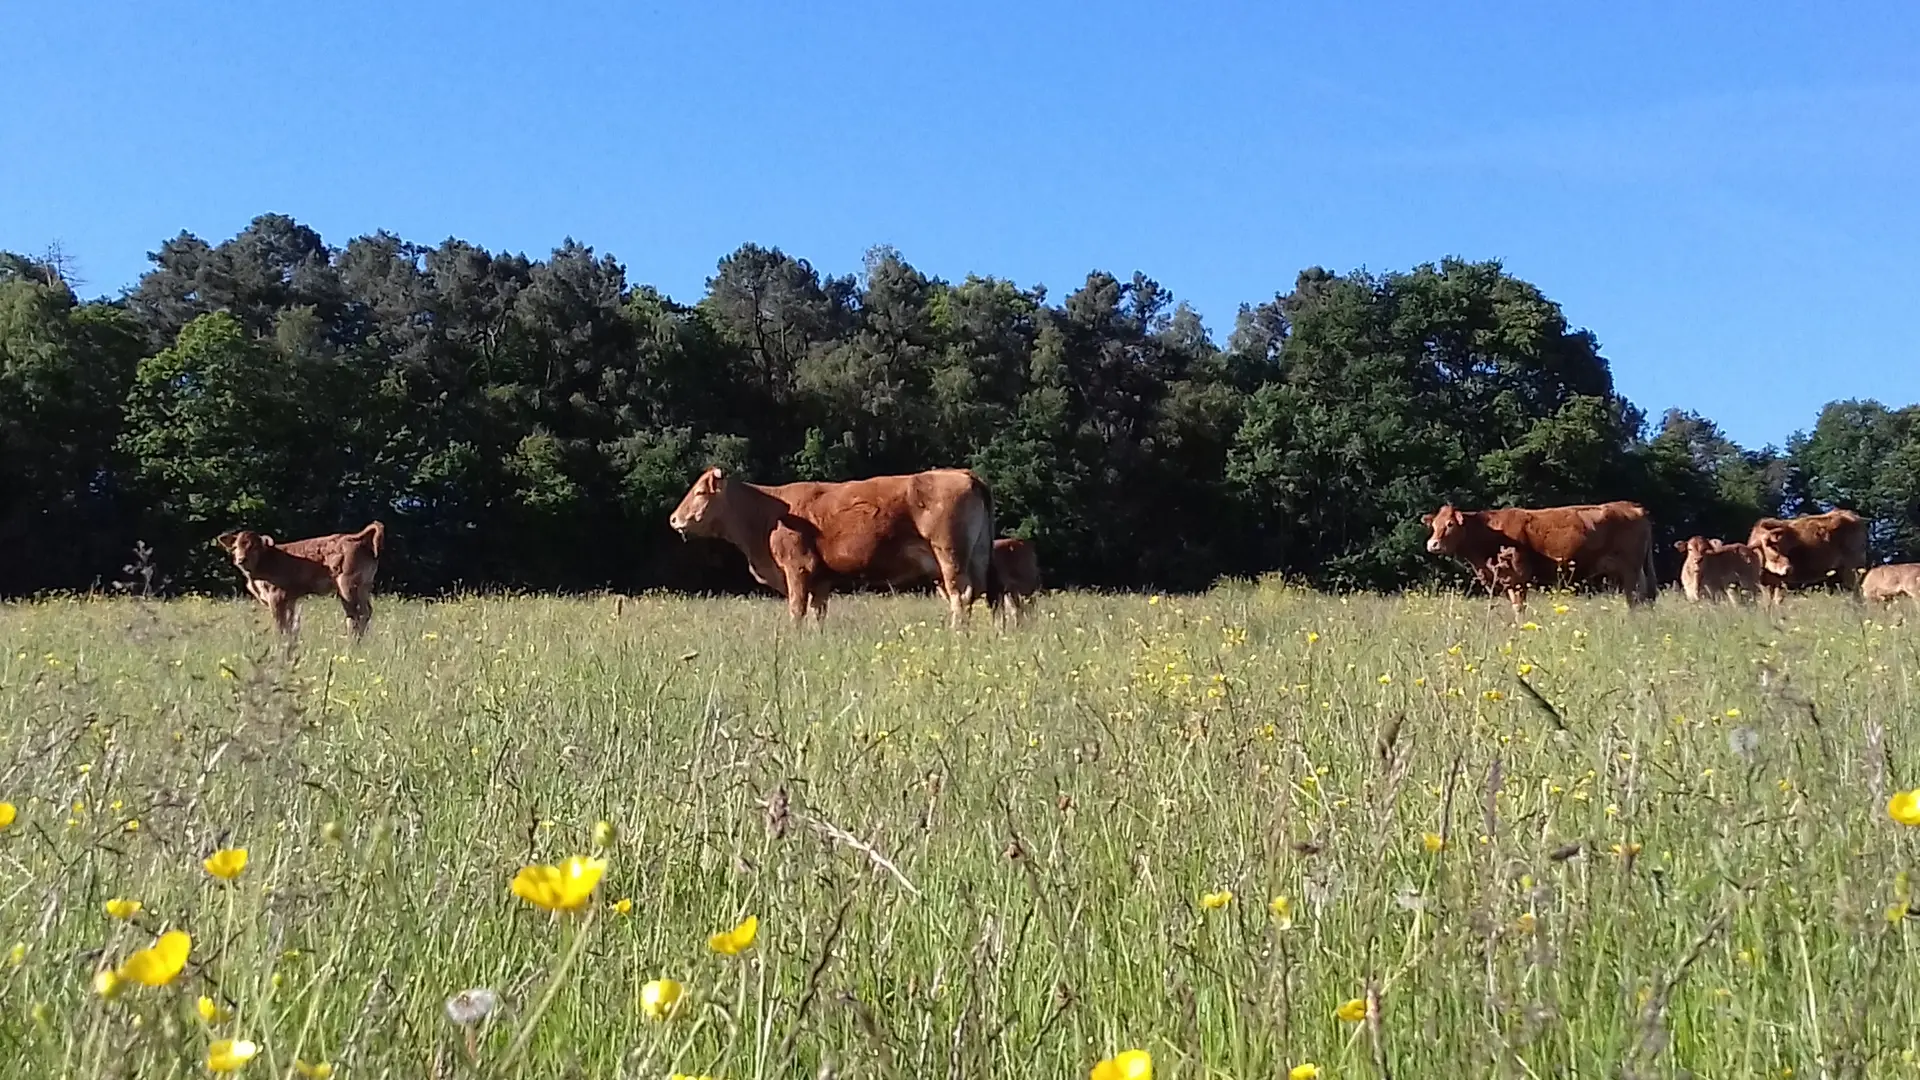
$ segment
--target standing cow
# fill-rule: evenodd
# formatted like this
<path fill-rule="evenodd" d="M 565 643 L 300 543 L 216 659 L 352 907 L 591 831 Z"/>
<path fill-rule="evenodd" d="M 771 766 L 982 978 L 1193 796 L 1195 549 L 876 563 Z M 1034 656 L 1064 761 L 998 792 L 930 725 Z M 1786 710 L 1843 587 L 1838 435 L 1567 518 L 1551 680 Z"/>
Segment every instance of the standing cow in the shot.
<path fill-rule="evenodd" d="M 1762 564 L 1762 582 L 1770 601 L 1778 602 L 1786 590 L 1830 583 L 1857 597 L 1861 578 L 1868 564 L 1866 521 L 1852 511 L 1841 509 L 1789 519 L 1763 518 L 1754 525 L 1747 542 L 1759 553 Z"/>
<path fill-rule="evenodd" d="M 1492 585 L 1503 547 L 1516 549 L 1502 576 L 1511 577 L 1513 565 L 1521 565 L 1532 583 L 1544 583 L 1549 567 L 1554 577 L 1565 574 L 1575 581 L 1611 580 L 1626 594 L 1631 605 L 1652 600 L 1656 591 L 1651 523 L 1644 509 L 1633 502 L 1616 502 L 1537 509 L 1515 508 L 1469 512 L 1447 505 L 1421 519 L 1431 530 L 1426 546 L 1430 553 L 1449 555 L 1469 565 L 1483 585 Z"/>
<path fill-rule="evenodd" d="M 809 614 L 823 620 L 829 595 L 839 581 L 862 581 L 904 584 L 933 578 L 950 606 L 950 624 L 959 625 L 977 597 L 997 608 L 1002 598 L 992 556 L 993 525 L 990 493 L 969 469 L 943 469 L 835 483 L 805 482 L 766 487 L 737 480 L 718 466 L 704 470 L 668 520 L 677 533 L 723 539 L 743 552 L 755 579 L 786 597 L 791 617 L 797 624 Z"/>
<path fill-rule="evenodd" d="M 1759 553 L 1747 544 L 1731 544 L 1697 535 L 1674 546 L 1685 555 L 1680 577 L 1683 592 L 1689 601 L 1712 602 L 1734 596 L 1750 600 L 1760 590 L 1761 566 Z"/>
<path fill-rule="evenodd" d="M 290 635 L 298 632 L 298 600 L 309 595 L 337 595 L 355 639 L 364 636 L 372 616 L 371 593 L 385 539 L 385 525 L 377 520 L 357 532 L 331 534 L 278 544 L 272 536 L 245 530 L 226 532 L 215 538 L 245 577 L 247 591 L 269 609 L 280 632 Z"/>
<path fill-rule="evenodd" d="M 998 580 L 1001 602 L 995 614 L 1015 622 L 1022 618 L 1032 598 L 1043 587 L 1035 546 L 1028 540 L 1017 538 L 999 538 L 994 541 L 992 553 L 993 570 Z M 947 593 L 936 579 L 934 591 L 944 599 Z"/>
<path fill-rule="evenodd" d="M 1867 571 L 1862 583 L 1862 593 L 1866 600 L 1887 604 L 1903 595 L 1920 602 L 1920 564 L 1911 563 L 1877 565 Z"/>

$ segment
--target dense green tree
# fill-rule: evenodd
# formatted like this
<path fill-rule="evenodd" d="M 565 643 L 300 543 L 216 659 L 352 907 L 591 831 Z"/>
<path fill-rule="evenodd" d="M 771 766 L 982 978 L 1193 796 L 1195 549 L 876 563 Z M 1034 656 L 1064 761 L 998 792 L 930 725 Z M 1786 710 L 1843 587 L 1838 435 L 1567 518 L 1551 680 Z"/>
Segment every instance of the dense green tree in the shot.
<path fill-rule="evenodd" d="M 1424 552 L 1419 516 L 1446 499 L 1472 506 L 1632 498 L 1650 507 L 1664 543 L 1698 532 L 1737 538 L 1763 513 L 1849 504 L 1871 517 L 1878 552 L 1920 555 L 1920 418 L 1870 402 L 1835 402 L 1785 453 L 1738 448 L 1702 416 L 1669 412 L 1652 431 L 1617 392 L 1595 336 L 1569 325 L 1553 301 L 1494 262 L 1444 261 L 1397 273 L 1303 271 L 1288 292 L 1240 309 L 1224 346 L 1154 278 L 1095 271 L 1062 299 L 994 277 L 939 280 L 887 246 L 870 250 L 858 274 L 833 277 L 778 249 L 745 244 L 721 260 L 692 307 L 632 282 L 621 263 L 569 239 L 540 259 L 451 239 L 430 247 L 378 232 L 335 248 L 293 218 L 266 214 L 218 244 L 183 233 L 152 253 L 153 268 L 118 302 L 80 303 L 51 264 L 0 256 L 0 593 L 85 585 L 117 576 L 136 542 L 150 542 L 175 585 L 233 587 L 209 537 L 243 523 L 290 536 L 388 522 L 383 588 L 428 592 L 455 587 L 748 588 L 740 558 L 724 545 L 679 542 L 664 521 L 701 467 L 720 463 L 757 480 L 834 479 L 966 464 L 989 481 L 1001 531 L 1035 539 L 1054 584 L 1179 587 L 1275 570 L 1325 586 L 1382 588 L 1460 573 Z"/>

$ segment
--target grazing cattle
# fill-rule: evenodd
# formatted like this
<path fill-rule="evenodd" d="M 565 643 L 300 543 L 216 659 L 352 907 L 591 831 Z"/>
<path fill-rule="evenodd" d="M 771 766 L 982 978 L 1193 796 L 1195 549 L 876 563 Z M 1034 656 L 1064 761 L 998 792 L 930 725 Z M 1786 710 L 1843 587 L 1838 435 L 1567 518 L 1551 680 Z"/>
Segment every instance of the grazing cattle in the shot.
<path fill-rule="evenodd" d="M 1022 617 L 1032 598 L 1041 588 L 1041 576 L 1035 548 L 1030 541 L 1017 538 L 999 538 L 994 541 L 992 553 L 993 572 L 997 575 L 1001 592 L 1000 614 L 1016 620 Z M 936 580 L 935 592 L 945 598 L 944 590 Z"/>
<path fill-rule="evenodd" d="M 1762 583 L 1771 601 L 1778 601 L 1786 589 L 1830 583 L 1857 596 L 1860 588 L 1860 578 L 1867 566 L 1867 531 L 1865 521 L 1854 512 L 1843 509 L 1789 519 L 1763 518 L 1753 526 L 1747 543 L 1759 553 L 1762 564 Z"/>
<path fill-rule="evenodd" d="M 332 534 L 279 544 L 270 536 L 246 530 L 223 533 L 215 541 L 228 552 L 245 577 L 247 590 L 271 611 L 278 630 L 291 635 L 298 629 L 298 601 L 305 596 L 333 594 L 339 599 L 355 638 L 363 636 L 370 623 L 372 587 L 384 542 L 385 526 L 377 520 L 356 533 Z"/>
<path fill-rule="evenodd" d="M 1887 603 L 1903 595 L 1920 601 L 1920 563 L 1876 565 L 1866 572 L 1862 585 L 1864 598 L 1871 601 Z"/>
<path fill-rule="evenodd" d="M 1511 508 L 1487 511 L 1462 511 L 1449 504 L 1421 519 L 1431 530 L 1426 546 L 1429 552 L 1450 555 L 1466 563 L 1484 585 L 1493 586 L 1493 564 L 1501 555 L 1501 547 L 1513 547 L 1527 578 L 1539 582 L 1562 573 L 1576 580 L 1612 580 L 1636 604 L 1653 598 L 1655 589 L 1651 523 L 1642 507 L 1630 502 L 1617 502 L 1538 509 Z"/>
<path fill-rule="evenodd" d="M 932 579 L 950 606 L 950 623 L 958 625 L 978 596 L 997 608 L 1001 602 L 997 575 L 993 569 L 993 526 L 990 494 L 982 481 L 966 469 L 942 469 L 838 483 L 808 482 L 764 487 L 735 479 L 718 466 L 701 473 L 668 521 L 678 533 L 723 539 L 744 552 L 754 578 L 785 596 L 796 624 L 811 612 L 816 620 L 824 618 L 828 598 L 836 582 L 852 580 L 904 584 Z"/>
<path fill-rule="evenodd" d="M 1745 598 L 1754 598 L 1760 591 L 1761 563 L 1759 552 L 1747 544 L 1731 544 L 1697 535 L 1674 546 L 1686 555 L 1680 577 L 1684 593 L 1689 601 L 1715 601 L 1727 598 L 1730 593 Z"/>

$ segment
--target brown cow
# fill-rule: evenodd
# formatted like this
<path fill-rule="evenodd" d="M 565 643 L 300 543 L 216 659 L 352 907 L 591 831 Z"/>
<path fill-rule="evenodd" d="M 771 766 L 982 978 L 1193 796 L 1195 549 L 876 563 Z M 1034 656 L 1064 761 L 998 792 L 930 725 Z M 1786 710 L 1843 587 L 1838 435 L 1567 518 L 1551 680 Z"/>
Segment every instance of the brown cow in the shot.
<path fill-rule="evenodd" d="M 1450 555 L 1468 564 L 1483 584 L 1492 586 L 1492 566 L 1503 546 L 1515 548 L 1531 581 L 1544 580 L 1540 570 L 1550 564 L 1556 575 L 1565 571 L 1575 580 L 1612 579 L 1635 604 L 1652 599 L 1655 591 L 1651 524 L 1643 508 L 1631 502 L 1617 502 L 1538 509 L 1511 508 L 1487 511 L 1462 511 L 1449 504 L 1420 520 L 1432 529 L 1426 545 L 1429 552 Z"/>
<path fill-rule="evenodd" d="M 677 532 L 726 540 L 745 553 L 753 577 L 786 597 L 790 614 L 797 624 L 811 611 L 816 620 L 824 618 L 828 598 L 837 580 L 859 580 L 901 584 L 933 578 L 950 606 L 950 623 L 958 625 L 979 596 L 996 608 L 1002 603 L 992 555 L 993 524 L 990 494 L 982 481 L 966 469 L 942 469 L 838 483 L 808 482 L 766 487 L 734 479 L 718 466 L 701 473 L 668 521 Z"/>
<path fill-rule="evenodd" d="M 1697 535 L 1687 540 L 1676 542 L 1675 547 L 1686 555 L 1679 580 L 1689 601 L 1715 601 L 1727 598 L 1731 594 L 1743 598 L 1755 598 L 1760 590 L 1761 566 L 1759 553 L 1748 544 L 1731 544 Z"/>
<path fill-rule="evenodd" d="M 1862 585 L 1862 591 L 1865 599 L 1883 603 L 1889 603 L 1903 594 L 1920 602 L 1920 563 L 1876 565 L 1866 572 Z"/>
<path fill-rule="evenodd" d="M 999 538 L 994 541 L 992 555 L 993 569 L 998 578 L 1001 591 L 1001 604 L 997 614 L 1016 620 L 1023 616 L 1033 596 L 1040 590 L 1042 583 L 1036 550 L 1030 541 L 1017 538 Z M 934 591 L 945 599 L 945 592 L 937 580 Z"/>
<path fill-rule="evenodd" d="M 1762 562 L 1762 581 L 1770 600 L 1777 602 L 1787 589 L 1830 583 L 1858 597 L 1861 577 L 1867 566 L 1867 529 L 1864 520 L 1852 511 L 1839 509 L 1790 519 L 1764 518 L 1754 525 L 1747 543 L 1758 551 Z"/>
<path fill-rule="evenodd" d="M 385 526 L 377 520 L 356 533 L 329 534 L 278 545 L 271 536 L 246 530 L 224 532 L 215 541 L 228 552 L 245 577 L 247 590 L 271 611 L 277 628 L 283 633 L 294 634 L 298 628 L 298 601 L 305 596 L 334 594 L 340 601 L 355 639 L 363 636 L 370 623 L 372 587 L 384 543 Z"/>

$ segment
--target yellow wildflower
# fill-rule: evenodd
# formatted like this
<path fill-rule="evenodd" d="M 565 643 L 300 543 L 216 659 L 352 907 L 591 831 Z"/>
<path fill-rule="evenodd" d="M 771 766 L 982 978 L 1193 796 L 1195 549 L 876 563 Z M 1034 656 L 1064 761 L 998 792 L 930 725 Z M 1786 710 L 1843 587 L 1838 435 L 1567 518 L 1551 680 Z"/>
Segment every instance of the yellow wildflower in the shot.
<path fill-rule="evenodd" d="M 643 986 L 641 996 L 641 1010 L 649 1018 L 655 1020 L 666 1020 L 679 1010 L 684 1000 L 685 988 L 681 983 L 670 979 L 661 979 L 648 982 Z"/>
<path fill-rule="evenodd" d="M 152 987 L 169 985 L 183 970 L 191 948 L 191 937 L 185 931 L 173 930 L 162 935 L 152 947 L 135 952 L 122 963 L 117 973 L 120 978 Z"/>
<path fill-rule="evenodd" d="M 255 1043 L 242 1039 L 222 1039 L 213 1043 L 209 1048 L 206 1066 L 210 1071 L 222 1073 L 238 1071 L 257 1055 L 259 1049 Z"/>
<path fill-rule="evenodd" d="M 758 920 L 756 915 L 750 915 L 731 930 L 712 934 L 707 941 L 712 951 L 729 956 L 735 956 L 750 948 L 757 938 Z"/>
<path fill-rule="evenodd" d="M 1130 1049 L 1119 1053 L 1096 1064 L 1090 1075 L 1090 1080 L 1152 1080 L 1152 1057 L 1146 1050 Z"/>
<path fill-rule="evenodd" d="M 1320 1071 L 1314 1063 L 1302 1063 L 1291 1068 L 1287 1075 L 1289 1080 L 1318 1080 Z"/>
<path fill-rule="evenodd" d="M 114 971 L 109 969 L 97 972 L 92 981 L 92 987 L 96 994 L 104 999 L 111 1000 L 117 997 L 124 986 L 123 979 Z"/>
<path fill-rule="evenodd" d="M 629 898 L 622 898 L 610 905 L 610 909 L 616 914 L 622 916 L 630 915 L 633 907 L 633 901 Z"/>
<path fill-rule="evenodd" d="M 204 995 L 199 997 L 196 1003 L 196 1010 L 202 1019 L 209 1024 L 217 1024 L 230 1018 L 230 1011 L 219 1005 L 213 998 Z"/>
<path fill-rule="evenodd" d="M 1314 631 L 1308 631 L 1305 636 L 1306 642 L 1310 645 L 1320 640 L 1320 636 L 1318 632 Z"/>
<path fill-rule="evenodd" d="M 1536 917 L 1533 913 L 1529 912 L 1520 915 L 1516 921 L 1516 929 L 1523 934 L 1529 934 L 1533 932 L 1537 923 Z"/>
<path fill-rule="evenodd" d="M 1268 906 L 1269 911 L 1275 922 L 1276 928 L 1280 930 L 1290 929 L 1292 925 L 1290 902 L 1287 896 L 1282 895 L 1273 897 Z"/>
<path fill-rule="evenodd" d="M 1484 700 L 1491 702 L 1498 702 L 1504 700 L 1505 696 L 1503 692 L 1496 689 L 1491 689 L 1483 692 L 1482 696 Z"/>
<path fill-rule="evenodd" d="M 1422 843 L 1425 850 L 1430 853 L 1437 853 L 1445 847 L 1445 839 L 1440 834 L 1432 832 L 1425 832 L 1422 836 Z"/>
<path fill-rule="evenodd" d="M 1742 711 L 1736 707 L 1725 710 L 1725 717 L 1735 719 L 1742 717 Z"/>
<path fill-rule="evenodd" d="M 1894 821 L 1910 827 L 1920 826 L 1920 788 L 1898 793 L 1891 797 L 1887 805 L 1887 812 Z"/>
<path fill-rule="evenodd" d="M 592 834 L 592 843 L 596 849 L 604 849 L 613 846 L 617 839 L 617 831 L 614 825 L 609 821 L 601 820 L 594 826 Z"/>
<path fill-rule="evenodd" d="M 127 920 L 131 918 L 142 910 L 143 904 L 137 900 L 116 897 L 106 901 L 103 906 L 106 913 L 114 919 Z"/>
<path fill-rule="evenodd" d="M 308 1063 L 297 1058 L 294 1063 L 295 1070 L 298 1074 L 311 1080 L 327 1080 L 333 1075 L 333 1066 L 327 1062 Z"/>
<path fill-rule="evenodd" d="M 577 911 L 586 904 L 604 873 L 606 866 L 605 859 L 572 856 L 559 866 L 543 865 L 528 866 L 518 872 L 511 883 L 512 892 L 536 906 L 549 910 L 564 911 Z"/>
<path fill-rule="evenodd" d="M 1517 673 L 1523 677 L 1532 673 L 1534 669 L 1534 665 L 1530 663 L 1521 663 L 1517 669 Z"/>
<path fill-rule="evenodd" d="M 1555 604 L 1552 609 L 1555 615 L 1563 615 L 1568 614 L 1571 610 L 1571 606 L 1564 604 Z"/>
<path fill-rule="evenodd" d="M 1366 1019 L 1367 1013 L 1367 1005 L 1363 999 L 1349 999 L 1335 1010 L 1336 1019 L 1350 1023 L 1357 1023 Z"/>
<path fill-rule="evenodd" d="M 17 807 L 11 802 L 0 801 L 0 831 L 12 826 L 17 817 Z"/>
<path fill-rule="evenodd" d="M 9 961 L 12 966 L 17 967 L 23 965 L 28 950 L 25 942 L 21 941 L 14 944 L 9 951 Z"/>
<path fill-rule="evenodd" d="M 1377 677 L 1377 681 L 1382 685 L 1390 685 L 1392 681 L 1392 676 L 1386 672 Z"/>
<path fill-rule="evenodd" d="M 208 873 L 217 878 L 230 881 L 238 877 L 245 869 L 248 859 L 247 848 L 228 848 L 216 851 L 203 861 L 203 866 Z"/>
<path fill-rule="evenodd" d="M 1225 908 L 1232 901 L 1233 895 L 1231 891 L 1223 888 L 1217 891 L 1205 893 L 1200 897 L 1200 906 L 1207 910 L 1217 910 Z"/>
<path fill-rule="evenodd" d="M 1539 624 L 1529 621 L 1521 625 L 1520 629 L 1524 631 L 1538 631 L 1540 628 Z"/>

